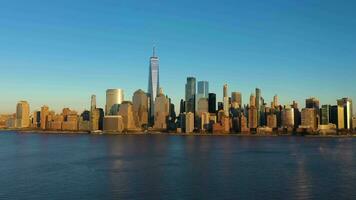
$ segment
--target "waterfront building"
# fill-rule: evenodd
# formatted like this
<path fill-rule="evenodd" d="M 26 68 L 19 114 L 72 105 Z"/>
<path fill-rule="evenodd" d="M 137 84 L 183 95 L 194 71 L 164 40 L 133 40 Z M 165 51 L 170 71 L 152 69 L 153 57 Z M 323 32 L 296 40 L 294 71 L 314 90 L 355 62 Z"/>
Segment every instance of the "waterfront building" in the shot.
<path fill-rule="evenodd" d="M 17 103 L 16 114 L 16 127 L 19 128 L 26 128 L 30 127 L 30 109 L 29 105 L 27 101 L 20 101 Z"/>
<path fill-rule="evenodd" d="M 41 107 L 41 122 L 40 126 L 41 124 L 41 129 L 45 130 L 46 128 L 48 118 L 49 112 L 49 107 L 45 105 Z"/>
<path fill-rule="evenodd" d="M 261 90 L 258 88 L 255 89 L 256 99 L 255 99 L 256 101 L 255 106 L 257 110 L 257 126 L 260 126 L 261 118 L 260 120 L 260 115 L 261 105 L 263 105 L 263 101 L 261 104 L 262 95 L 261 97 Z"/>
<path fill-rule="evenodd" d="M 110 89 L 106 90 L 106 101 L 105 114 L 108 115 L 117 115 L 117 113 L 119 110 L 120 105 L 124 100 L 124 91 L 121 89 Z"/>
<path fill-rule="evenodd" d="M 308 128 L 306 129 L 316 130 L 318 126 L 317 117 L 317 112 L 315 108 L 303 108 L 301 112 L 301 128 Z"/>
<path fill-rule="evenodd" d="M 186 112 L 185 119 L 185 133 L 193 133 L 194 129 L 194 113 L 190 112 L 188 112 L 187 114 Z"/>
<path fill-rule="evenodd" d="M 289 107 L 285 107 L 282 111 L 282 127 L 285 128 L 294 128 L 294 109 Z"/>
<path fill-rule="evenodd" d="M 257 120 L 258 120 L 257 115 L 257 111 L 256 107 L 252 106 L 253 107 L 249 107 L 248 118 L 249 124 L 249 128 L 256 129 L 258 125 Z"/>
<path fill-rule="evenodd" d="M 223 108 L 225 116 L 229 116 L 229 112 L 230 106 L 228 94 L 228 88 L 227 84 L 224 84 L 223 89 Z"/>
<path fill-rule="evenodd" d="M 273 98 L 272 107 L 273 108 L 275 108 L 279 106 L 278 97 L 276 94 Z"/>
<path fill-rule="evenodd" d="M 208 99 L 208 103 L 209 105 L 208 104 L 209 108 L 208 106 L 209 113 L 216 113 L 216 94 L 214 93 L 209 93 L 208 96 L 209 96 Z"/>
<path fill-rule="evenodd" d="M 343 98 L 338 100 L 337 101 L 337 105 L 342 106 L 344 109 L 344 128 L 347 129 L 352 129 L 353 126 L 352 125 L 353 110 L 352 100 L 349 98 Z"/>
<path fill-rule="evenodd" d="M 298 128 L 299 126 L 300 124 L 301 126 L 301 111 L 300 113 L 298 106 L 298 102 L 297 104 L 294 100 L 291 106 L 294 110 L 294 128 Z"/>
<path fill-rule="evenodd" d="M 242 96 L 240 92 L 232 92 L 231 95 L 231 103 L 233 106 L 231 107 L 237 108 L 241 108 L 242 106 Z"/>
<path fill-rule="evenodd" d="M 79 119 L 78 126 L 78 130 L 81 131 L 90 131 L 90 121 L 86 120 L 85 121 L 82 117 L 80 118 Z"/>
<path fill-rule="evenodd" d="M 103 126 L 103 130 L 105 131 L 112 132 L 122 132 L 124 129 L 123 117 L 119 115 L 116 115 L 112 116 L 104 116 Z"/>
<path fill-rule="evenodd" d="M 152 126 L 156 129 L 167 129 L 167 122 L 169 114 L 169 101 L 167 97 L 163 94 L 163 90 L 161 88 L 155 100 L 155 102 L 154 107 L 155 105 L 154 114 L 154 126 Z"/>
<path fill-rule="evenodd" d="M 197 112 L 197 116 L 202 116 L 200 115 L 204 112 L 208 112 L 209 106 L 208 99 L 206 98 L 200 98 L 198 101 Z"/>
<path fill-rule="evenodd" d="M 314 109 L 319 110 L 319 100 L 314 97 L 313 97 L 306 99 L 306 108 L 316 108 Z"/>
<path fill-rule="evenodd" d="M 96 104 L 96 97 L 97 96 L 93 95 L 91 97 L 91 101 L 90 118 L 90 131 L 95 131 L 99 130 L 99 120 L 100 114 L 98 109 L 97 111 Z"/>
<path fill-rule="evenodd" d="M 120 106 L 120 108 L 118 114 L 119 115 L 122 117 L 124 126 L 124 130 L 134 130 L 138 127 L 135 126 L 134 113 L 133 106 L 132 102 L 128 101 L 124 101 Z"/>
<path fill-rule="evenodd" d="M 159 91 L 160 86 L 159 83 L 159 59 L 156 55 L 155 51 L 155 47 L 153 47 L 153 54 L 150 58 L 149 68 L 149 72 L 148 91 L 148 97 L 150 101 L 150 105 L 149 103 L 150 109 L 150 116 L 153 117 L 154 115 L 154 103 Z"/>
<path fill-rule="evenodd" d="M 274 114 L 268 114 L 267 117 L 267 127 L 272 128 L 272 129 L 277 128 L 277 116 Z"/>
<path fill-rule="evenodd" d="M 208 112 L 202 112 L 200 116 L 200 120 L 201 124 L 200 125 L 200 130 L 203 131 L 209 131 L 211 129 L 210 124 L 210 113 Z"/>
<path fill-rule="evenodd" d="M 187 82 L 185 86 L 185 103 L 186 101 L 185 110 L 186 112 L 190 112 L 195 113 L 196 89 L 196 78 L 194 77 L 187 77 Z"/>
<path fill-rule="evenodd" d="M 321 113 L 321 120 L 320 120 L 322 125 L 328 125 L 330 122 L 330 105 L 322 105 L 320 113 Z"/>
<path fill-rule="evenodd" d="M 256 98 L 254 94 L 252 93 L 250 96 L 250 100 L 249 104 L 250 102 L 249 106 L 252 107 L 256 107 Z"/>
<path fill-rule="evenodd" d="M 148 106 L 149 100 L 147 94 L 142 90 L 136 90 L 133 96 L 133 107 L 135 118 L 136 126 L 141 128 L 148 125 Z"/>
<path fill-rule="evenodd" d="M 344 129 L 344 108 L 343 106 L 335 105 L 330 107 L 331 112 L 330 110 L 330 121 L 331 123 L 336 125 L 337 129 Z"/>
<path fill-rule="evenodd" d="M 39 111 L 35 111 L 33 112 L 32 123 L 32 127 L 35 128 L 40 128 L 41 116 L 41 112 Z"/>

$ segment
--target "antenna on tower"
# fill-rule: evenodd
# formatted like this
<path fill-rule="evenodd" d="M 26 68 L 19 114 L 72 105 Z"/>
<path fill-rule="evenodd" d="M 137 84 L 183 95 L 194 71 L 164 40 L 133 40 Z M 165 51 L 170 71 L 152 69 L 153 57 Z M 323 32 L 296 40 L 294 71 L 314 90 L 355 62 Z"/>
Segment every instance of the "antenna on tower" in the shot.
<path fill-rule="evenodd" d="M 155 57 L 155 48 L 156 48 L 154 44 L 153 46 L 153 57 Z"/>

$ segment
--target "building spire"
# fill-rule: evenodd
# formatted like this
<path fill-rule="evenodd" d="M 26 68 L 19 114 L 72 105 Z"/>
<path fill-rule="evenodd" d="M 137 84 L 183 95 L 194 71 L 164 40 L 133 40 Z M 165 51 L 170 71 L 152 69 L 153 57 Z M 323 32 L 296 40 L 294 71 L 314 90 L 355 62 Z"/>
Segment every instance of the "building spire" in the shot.
<path fill-rule="evenodd" d="M 153 47 L 153 57 L 157 57 L 155 55 L 155 50 L 156 48 L 154 44 Z"/>

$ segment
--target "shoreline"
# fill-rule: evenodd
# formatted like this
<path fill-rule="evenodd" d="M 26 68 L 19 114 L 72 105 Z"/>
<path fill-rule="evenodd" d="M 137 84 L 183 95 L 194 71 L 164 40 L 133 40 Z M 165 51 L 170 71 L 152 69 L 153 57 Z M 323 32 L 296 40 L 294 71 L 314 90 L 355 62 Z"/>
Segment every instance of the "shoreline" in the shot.
<path fill-rule="evenodd" d="M 121 132 L 123 133 L 115 132 L 108 132 L 92 133 L 88 131 L 63 131 L 47 130 L 25 129 L 0 129 L 0 135 L 2 131 L 3 132 L 14 132 L 22 134 L 46 134 L 50 135 L 54 134 L 61 135 L 85 135 L 83 134 L 90 135 L 112 135 L 123 136 L 128 135 L 126 136 L 133 135 L 139 136 L 154 135 L 179 136 L 220 136 L 255 137 L 294 137 L 298 137 L 321 138 L 351 138 L 356 137 L 356 132 L 352 132 L 351 134 L 329 135 L 304 134 L 296 133 L 298 134 L 289 133 L 285 133 L 275 132 L 266 134 L 248 133 L 250 134 L 242 133 L 184 133 L 162 132 L 155 131 L 149 132 Z"/>

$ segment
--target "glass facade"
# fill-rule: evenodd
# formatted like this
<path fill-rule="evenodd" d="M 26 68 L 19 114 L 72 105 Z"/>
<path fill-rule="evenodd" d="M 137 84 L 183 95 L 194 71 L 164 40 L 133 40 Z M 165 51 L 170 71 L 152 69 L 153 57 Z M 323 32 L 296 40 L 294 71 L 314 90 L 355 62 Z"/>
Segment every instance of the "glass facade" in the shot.
<path fill-rule="evenodd" d="M 154 56 L 150 57 L 149 70 L 149 74 L 148 93 L 150 101 L 150 111 L 152 117 L 154 114 L 154 101 L 158 93 L 159 87 L 159 61 L 158 57 L 155 56 L 155 47 L 153 50 L 153 55 Z"/>

